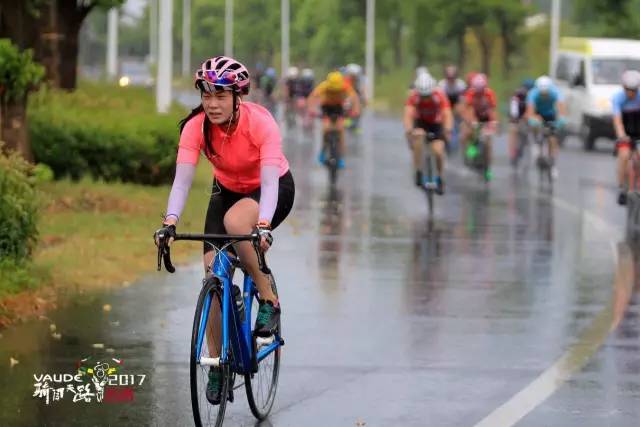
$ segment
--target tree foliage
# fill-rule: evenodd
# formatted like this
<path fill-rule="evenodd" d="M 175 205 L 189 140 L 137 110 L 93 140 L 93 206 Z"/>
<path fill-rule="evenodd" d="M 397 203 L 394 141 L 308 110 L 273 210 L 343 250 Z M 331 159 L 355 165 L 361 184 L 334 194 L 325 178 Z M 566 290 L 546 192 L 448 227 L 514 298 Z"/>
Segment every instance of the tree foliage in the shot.
<path fill-rule="evenodd" d="M 31 50 L 20 52 L 16 46 L 7 39 L 0 39 L 0 98 L 4 106 L 9 102 L 23 102 L 26 98 L 28 93 L 38 85 L 44 75 L 44 68 L 33 61 Z"/>
<path fill-rule="evenodd" d="M 573 18 L 579 29 L 580 35 L 591 36 L 637 38 L 640 36 L 640 0 L 574 0 L 574 14 Z"/>

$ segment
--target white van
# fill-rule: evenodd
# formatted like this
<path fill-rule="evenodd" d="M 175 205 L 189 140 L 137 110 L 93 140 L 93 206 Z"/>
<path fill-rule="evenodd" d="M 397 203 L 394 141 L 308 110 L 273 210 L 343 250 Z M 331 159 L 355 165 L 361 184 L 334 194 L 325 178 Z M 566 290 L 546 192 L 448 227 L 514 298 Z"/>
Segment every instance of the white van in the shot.
<path fill-rule="evenodd" d="M 628 69 L 640 69 L 640 41 L 619 39 L 589 38 L 561 38 L 552 76 L 565 96 L 568 116 L 567 129 L 581 136 L 586 150 L 593 150 L 598 137 L 614 138 L 612 119 L 611 97 L 620 87 L 621 74 Z"/>

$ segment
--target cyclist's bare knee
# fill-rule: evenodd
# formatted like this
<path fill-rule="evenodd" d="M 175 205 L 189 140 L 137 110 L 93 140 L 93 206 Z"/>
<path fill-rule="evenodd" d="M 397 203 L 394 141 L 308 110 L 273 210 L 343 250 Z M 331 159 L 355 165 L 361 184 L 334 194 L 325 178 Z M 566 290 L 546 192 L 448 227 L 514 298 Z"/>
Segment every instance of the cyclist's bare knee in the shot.
<path fill-rule="evenodd" d="M 223 220 L 226 232 L 230 234 L 246 234 L 251 232 L 253 227 L 258 220 L 259 206 L 257 202 L 250 198 L 243 198 L 232 206 L 226 213 Z"/>

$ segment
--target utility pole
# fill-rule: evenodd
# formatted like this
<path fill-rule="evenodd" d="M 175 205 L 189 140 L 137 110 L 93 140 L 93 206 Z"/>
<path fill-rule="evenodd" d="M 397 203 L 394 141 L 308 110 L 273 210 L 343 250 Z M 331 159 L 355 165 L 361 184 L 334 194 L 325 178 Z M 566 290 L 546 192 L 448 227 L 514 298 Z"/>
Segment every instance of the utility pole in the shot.
<path fill-rule="evenodd" d="M 149 0 L 149 60 L 151 64 L 156 64 L 157 60 L 158 48 L 158 0 Z"/>
<path fill-rule="evenodd" d="M 156 84 L 156 104 L 158 113 L 167 113 L 171 104 L 172 78 L 172 34 L 173 29 L 172 16 L 172 6 L 173 0 L 159 0 L 159 25 L 158 66 Z"/>
<path fill-rule="evenodd" d="M 191 57 L 191 0 L 183 0 L 183 32 L 182 36 L 183 40 L 182 49 L 182 73 L 183 77 L 188 77 L 191 73 L 191 65 L 190 61 Z"/>
<path fill-rule="evenodd" d="M 560 0 L 552 0 L 551 19 L 551 24 L 550 47 L 550 70 L 549 75 L 555 78 L 555 63 L 557 55 L 558 44 L 559 36 L 559 28 L 561 11 L 560 4 Z"/>
<path fill-rule="evenodd" d="M 106 60 L 107 76 L 110 81 L 114 81 L 117 77 L 118 69 L 117 59 L 118 53 L 118 9 L 114 7 L 108 11 L 107 36 L 107 56 Z"/>
<path fill-rule="evenodd" d="M 366 75 L 366 90 L 369 101 L 372 101 L 374 97 L 374 85 L 375 63 L 374 53 L 375 29 L 375 0 L 367 0 L 366 5 L 366 67 L 365 71 Z"/>
<path fill-rule="evenodd" d="M 229 57 L 233 56 L 233 0 L 225 0 L 225 23 L 224 46 L 224 54 Z"/>
<path fill-rule="evenodd" d="M 290 4 L 289 0 L 281 0 L 281 76 L 284 77 L 288 71 L 290 64 L 290 55 L 289 51 L 290 45 L 289 35 L 290 13 Z"/>

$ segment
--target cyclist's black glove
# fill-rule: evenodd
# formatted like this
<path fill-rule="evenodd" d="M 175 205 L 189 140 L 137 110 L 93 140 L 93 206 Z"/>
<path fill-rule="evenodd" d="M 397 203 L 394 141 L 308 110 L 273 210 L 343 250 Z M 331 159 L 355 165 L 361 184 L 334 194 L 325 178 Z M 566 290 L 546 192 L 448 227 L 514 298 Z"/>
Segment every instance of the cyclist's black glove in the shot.
<path fill-rule="evenodd" d="M 176 238 L 176 226 L 173 224 L 163 224 L 162 228 L 155 231 L 154 236 L 154 240 L 157 246 L 161 241 L 165 245 L 170 245 L 171 241 Z"/>

